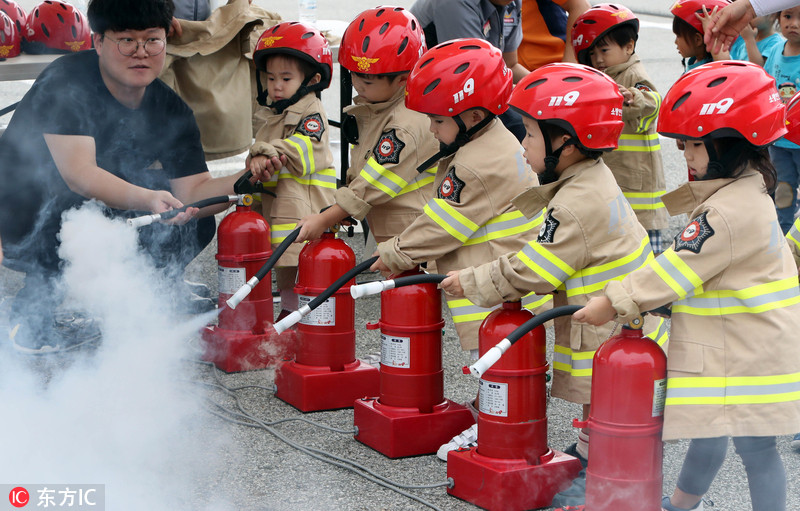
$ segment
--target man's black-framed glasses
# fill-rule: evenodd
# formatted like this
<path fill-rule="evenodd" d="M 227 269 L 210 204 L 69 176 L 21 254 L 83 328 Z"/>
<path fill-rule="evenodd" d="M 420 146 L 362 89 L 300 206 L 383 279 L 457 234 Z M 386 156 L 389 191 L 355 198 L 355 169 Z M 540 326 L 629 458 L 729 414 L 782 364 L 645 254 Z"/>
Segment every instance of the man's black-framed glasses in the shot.
<path fill-rule="evenodd" d="M 166 40 L 159 38 L 149 38 L 144 41 L 139 41 L 135 39 L 126 37 L 117 39 L 114 39 L 106 35 L 105 38 L 117 43 L 118 51 L 124 56 L 131 56 L 135 54 L 140 46 L 143 46 L 146 53 L 150 56 L 156 56 L 163 52 L 166 46 Z"/>

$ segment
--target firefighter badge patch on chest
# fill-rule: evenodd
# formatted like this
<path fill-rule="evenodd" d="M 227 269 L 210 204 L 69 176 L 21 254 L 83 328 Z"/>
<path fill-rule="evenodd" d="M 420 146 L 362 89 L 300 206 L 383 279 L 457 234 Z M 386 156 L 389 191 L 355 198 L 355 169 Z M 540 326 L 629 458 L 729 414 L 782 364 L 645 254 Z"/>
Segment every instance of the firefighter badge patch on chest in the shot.
<path fill-rule="evenodd" d="M 405 145 L 396 135 L 395 130 L 393 129 L 383 133 L 373 151 L 374 158 L 381 166 L 387 163 L 398 164 L 400 160 L 400 154 Z"/>
<path fill-rule="evenodd" d="M 437 194 L 437 198 L 452 201 L 450 202 L 460 203 L 460 194 L 466 184 L 455 175 L 455 168 L 451 168 L 446 175 L 439 187 Z"/>
<path fill-rule="evenodd" d="M 547 214 L 541 227 L 537 240 L 538 243 L 553 243 L 556 230 L 560 223 L 558 220 L 553 217 L 551 209 Z"/>
<path fill-rule="evenodd" d="M 301 134 L 320 141 L 325 129 L 323 121 L 320 114 L 313 114 L 302 119 L 297 128 L 296 131 Z"/>
<path fill-rule="evenodd" d="M 704 212 L 689 223 L 683 231 L 675 237 L 675 246 L 674 250 L 677 251 L 685 249 L 695 253 L 699 253 L 705 241 L 713 235 L 714 231 L 707 222 L 706 212 Z"/>

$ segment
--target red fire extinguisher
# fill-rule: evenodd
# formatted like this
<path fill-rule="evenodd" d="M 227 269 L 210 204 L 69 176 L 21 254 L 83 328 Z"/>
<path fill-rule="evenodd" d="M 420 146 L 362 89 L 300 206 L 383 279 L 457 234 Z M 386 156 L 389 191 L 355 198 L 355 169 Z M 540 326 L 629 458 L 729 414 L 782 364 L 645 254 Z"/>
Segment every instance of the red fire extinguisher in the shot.
<path fill-rule="evenodd" d="M 643 319 L 639 317 L 623 328 L 619 334 L 607 340 L 595 353 L 592 372 L 591 411 L 587 421 L 574 420 L 574 427 L 588 428 L 590 436 L 586 486 L 586 509 L 590 511 L 661 511 L 663 445 L 661 438 L 666 390 L 666 355 L 657 343 L 642 335 Z"/>
<path fill-rule="evenodd" d="M 308 411 L 352 407 L 355 400 L 377 389 L 378 383 L 378 370 L 355 359 L 354 299 L 349 295 L 353 280 L 331 293 L 330 297 L 312 309 L 308 305 L 322 294 L 342 275 L 355 266 L 355 256 L 352 250 L 343 240 L 336 238 L 333 232 L 325 232 L 320 239 L 307 243 L 299 255 L 298 270 L 298 281 L 294 289 L 299 299 L 300 309 L 309 311 L 300 317 L 297 326 L 299 342 L 294 360 L 281 364 L 276 371 L 275 382 L 277 389 L 276 396 L 303 411 Z"/>

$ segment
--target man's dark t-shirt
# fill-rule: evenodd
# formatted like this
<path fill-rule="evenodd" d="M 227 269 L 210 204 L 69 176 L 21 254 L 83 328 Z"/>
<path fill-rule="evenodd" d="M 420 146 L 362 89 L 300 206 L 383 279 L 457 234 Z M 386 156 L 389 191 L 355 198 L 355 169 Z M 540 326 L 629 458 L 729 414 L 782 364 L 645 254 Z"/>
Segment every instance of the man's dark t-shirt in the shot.
<path fill-rule="evenodd" d="M 111 95 L 102 80 L 96 51 L 91 50 L 60 57 L 44 70 L 20 103 L 5 133 L 0 139 L 0 230 L 4 245 L 22 242 L 26 236 L 51 235 L 57 232 L 62 212 L 87 200 L 70 191 L 58 172 L 44 140 L 43 134 L 89 136 L 95 140 L 97 163 L 99 167 L 133 184 L 152 189 L 170 189 L 169 180 L 207 171 L 198 128 L 192 112 L 179 96 L 158 79 L 148 85 L 140 108 L 133 110 L 125 107 Z"/>

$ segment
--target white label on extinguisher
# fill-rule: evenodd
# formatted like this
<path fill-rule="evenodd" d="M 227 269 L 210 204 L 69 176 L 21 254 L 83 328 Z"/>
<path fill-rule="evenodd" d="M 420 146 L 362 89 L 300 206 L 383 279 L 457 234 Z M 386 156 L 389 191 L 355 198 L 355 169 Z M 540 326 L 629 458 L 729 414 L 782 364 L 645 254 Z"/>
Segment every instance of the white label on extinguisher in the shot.
<path fill-rule="evenodd" d="M 662 379 L 654 381 L 654 387 L 652 417 L 662 416 L 664 412 L 667 386 L 667 379 Z"/>
<path fill-rule="evenodd" d="M 479 411 L 485 414 L 502 417 L 508 417 L 508 384 L 488 381 L 481 379 L 479 381 Z"/>
<path fill-rule="evenodd" d="M 381 333 L 381 364 L 388 366 L 406 369 L 410 367 L 410 337 L 399 337 L 391 336 Z"/>
<path fill-rule="evenodd" d="M 218 266 L 219 293 L 232 295 L 246 283 L 246 268 L 229 268 L 221 266 Z"/>
<path fill-rule="evenodd" d="M 299 321 L 302 324 L 316 326 L 335 326 L 336 322 L 335 313 L 336 309 L 335 302 L 335 297 L 332 296 L 326 300 L 315 309 L 311 311 Z M 298 295 L 299 304 L 301 308 L 305 306 L 316 297 L 310 296 Z"/>

